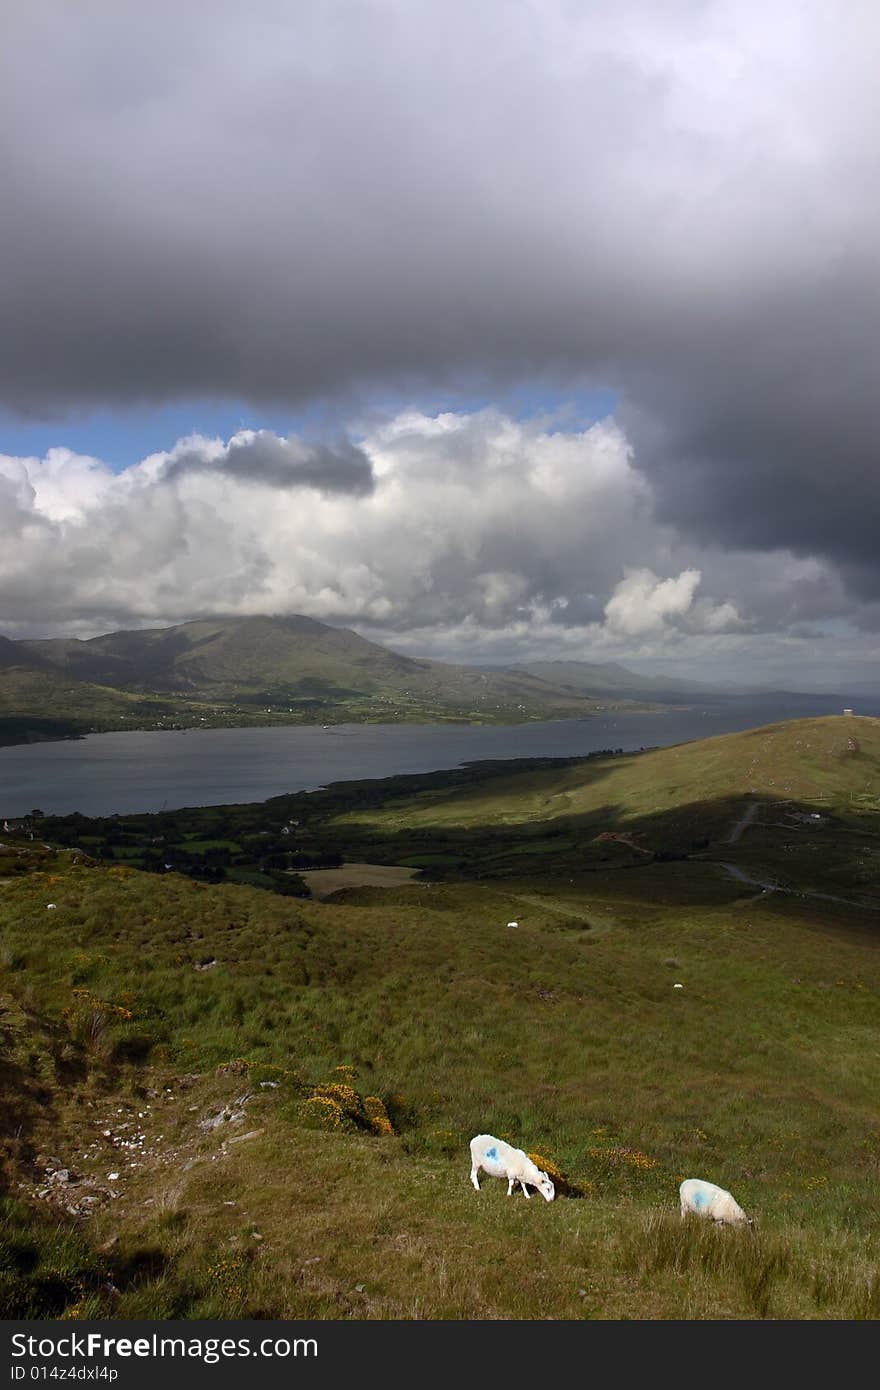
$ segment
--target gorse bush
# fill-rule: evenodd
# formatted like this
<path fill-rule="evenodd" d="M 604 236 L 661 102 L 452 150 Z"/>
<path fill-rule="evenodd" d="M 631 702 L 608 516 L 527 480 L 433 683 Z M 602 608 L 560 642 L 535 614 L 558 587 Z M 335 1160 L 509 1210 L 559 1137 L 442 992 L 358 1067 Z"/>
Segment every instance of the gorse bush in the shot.
<path fill-rule="evenodd" d="M 61 1010 L 73 1048 L 95 1058 L 111 1056 L 120 1046 L 120 1025 L 129 1025 L 134 1017 L 133 1010 L 124 1003 L 116 1003 L 100 998 L 87 988 L 79 987 L 72 990 L 72 1002 Z M 72 1056 L 72 1049 L 62 1050 L 62 1056 Z"/>
<path fill-rule="evenodd" d="M 339 1083 L 328 1083 L 313 1089 L 303 1100 L 301 1110 L 304 1123 L 329 1130 L 354 1132 L 368 1126 L 362 1098 L 352 1087 Z"/>
<path fill-rule="evenodd" d="M 306 1125 L 330 1131 L 365 1131 L 378 1135 L 394 1135 L 394 1130 L 385 1104 L 379 1096 L 362 1097 L 349 1083 L 334 1081 L 311 1088 L 301 1103 L 300 1112 L 303 1121 Z M 342 1067 L 335 1069 L 349 1074 L 355 1068 Z"/>
<path fill-rule="evenodd" d="M 394 1129 L 385 1104 L 379 1096 L 366 1096 L 363 1101 L 364 1111 L 370 1128 L 376 1135 L 394 1135 Z"/>
<path fill-rule="evenodd" d="M 530 1152 L 526 1155 L 540 1169 L 545 1172 L 552 1181 L 557 1195 L 575 1197 L 585 1195 L 584 1188 L 572 1180 L 559 1166 L 556 1162 L 538 1153 Z"/>

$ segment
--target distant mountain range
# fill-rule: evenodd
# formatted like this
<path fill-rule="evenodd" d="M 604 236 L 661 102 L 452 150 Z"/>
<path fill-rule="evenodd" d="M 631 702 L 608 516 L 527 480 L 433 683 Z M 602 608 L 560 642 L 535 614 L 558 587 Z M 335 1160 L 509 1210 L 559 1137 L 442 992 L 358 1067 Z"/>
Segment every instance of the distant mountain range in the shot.
<path fill-rule="evenodd" d="M 204 619 L 166 628 L 116 632 L 90 639 L 0 640 L 0 741 L 9 743 L 87 731 L 127 728 L 362 720 L 471 720 L 507 722 L 530 718 L 569 717 L 594 713 L 597 702 L 605 708 L 629 708 L 646 703 L 640 693 L 619 695 L 568 680 L 560 683 L 526 668 L 504 671 L 403 657 L 348 630 L 295 616 Z"/>
<path fill-rule="evenodd" d="M 466 666 L 404 656 L 346 630 L 301 615 L 205 619 L 163 628 L 123 630 L 90 639 L 13 640 L 0 636 L 0 744 L 120 729 L 296 723 L 467 721 L 509 723 L 529 719 L 589 716 L 600 710 L 631 710 L 771 692 L 765 687 L 711 685 L 674 677 L 640 675 L 618 664 L 544 660 L 510 667 Z"/>
<path fill-rule="evenodd" d="M 683 700 L 740 695 L 794 693 L 766 685 L 750 685 L 731 683 L 711 684 L 664 675 L 644 676 L 616 663 L 601 664 L 562 660 L 525 663 L 512 668 L 535 676 L 571 693 L 580 693 L 619 698 L 638 698 L 649 702 L 672 703 Z"/>

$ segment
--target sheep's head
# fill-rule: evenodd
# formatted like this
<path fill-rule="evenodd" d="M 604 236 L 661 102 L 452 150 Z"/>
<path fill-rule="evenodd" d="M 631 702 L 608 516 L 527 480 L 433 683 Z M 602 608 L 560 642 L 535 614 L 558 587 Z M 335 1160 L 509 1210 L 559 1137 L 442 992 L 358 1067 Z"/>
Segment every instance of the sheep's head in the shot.
<path fill-rule="evenodd" d="M 553 1182 L 545 1172 L 540 1172 L 540 1176 L 541 1180 L 538 1185 L 538 1190 L 545 1199 L 549 1202 L 555 1199 L 555 1187 Z"/>
<path fill-rule="evenodd" d="M 574 1197 L 584 1195 L 581 1189 L 573 1183 L 554 1161 L 542 1154 L 529 1151 L 528 1156 L 543 1177 L 549 1178 L 554 1190 L 554 1195 L 562 1195 Z"/>
<path fill-rule="evenodd" d="M 740 1210 L 735 1212 L 730 1212 L 713 1217 L 716 1224 L 739 1227 L 746 1227 L 751 1228 L 753 1225 L 753 1220 Z"/>

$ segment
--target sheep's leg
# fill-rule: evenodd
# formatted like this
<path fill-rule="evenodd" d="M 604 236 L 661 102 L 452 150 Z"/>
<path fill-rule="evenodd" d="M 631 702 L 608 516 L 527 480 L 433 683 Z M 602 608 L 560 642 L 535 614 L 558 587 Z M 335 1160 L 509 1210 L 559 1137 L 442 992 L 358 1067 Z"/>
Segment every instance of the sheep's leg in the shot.
<path fill-rule="evenodd" d="M 520 1185 L 524 1194 L 527 1199 L 530 1199 L 530 1194 L 527 1187 L 525 1182 L 520 1179 Z"/>
<path fill-rule="evenodd" d="M 513 1188 L 516 1180 L 512 1176 L 508 1180 L 508 1187 L 507 1196 L 512 1195 Z"/>
<path fill-rule="evenodd" d="M 686 1221 L 687 1209 L 684 1204 L 681 1204 L 680 1217 L 682 1222 Z"/>
<path fill-rule="evenodd" d="M 480 1191 L 480 1185 L 478 1179 L 478 1166 L 474 1165 L 471 1169 L 470 1179 L 476 1191 Z"/>

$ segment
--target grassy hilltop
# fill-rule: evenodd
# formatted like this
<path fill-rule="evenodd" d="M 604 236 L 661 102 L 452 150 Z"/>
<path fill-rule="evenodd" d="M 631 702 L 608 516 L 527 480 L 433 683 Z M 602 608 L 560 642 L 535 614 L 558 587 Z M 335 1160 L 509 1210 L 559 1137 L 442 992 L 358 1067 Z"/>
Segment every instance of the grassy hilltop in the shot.
<path fill-rule="evenodd" d="M 590 758 L 537 770 L 505 772 L 504 764 L 458 776 L 459 785 L 448 788 L 449 774 L 439 774 L 414 794 L 402 786 L 397 795 L 377 798 L 378 804 L 343 810 L 326 828 L 364 855 L 439 867 L 438 858 L 481 876 L 613 863 L 644 869 L 657 860 L 710 852 L 714 859 L 736 860 L 746 844 L 754 867 L 837 888 L 871 887 L 880 903 L 878 848 L 868 825 L 876 826 L 880 800 L 880 719 L 843 716 L 797 720 L 637 754 Z M 743 816 L 748 821 L 740 835 L 729 836 Z"/>
<path fill-rule="evenodd" d="M 880 1213 L 871 1200 L 880 1162 L 880 989 L 875 878 L 828 886 L 821 872 L 876 861 L 878 720 L 803 721 L 653 753 L 508 774 L 498 768 L 337 788 L 313 798 L 316 834 L 387 864 L 392 850 L 438 826 L 465 866 L 398 887 L 346 887 L 320 902 L 139 871 L 7 835 L 0 858 L 0 969 L 5 1196 L 0 1234 L 0 1302 L 7 1316 L 430 1318 L 878 1318 Z M 504 1184 L 485 1178 L 479 1195 L 468 1184 L 468 1138 L 484 1128 L 542 1155 L 568 1176 L 571 1196 L 506 1199 Z M 727 1185 L 757 1222 L 756 1234 L 679 1224 L 676 1186 L 687 1175 Z M 724 863 L 759 881 L 772 861 L 786 866 L 785 892 L 730 878 Z M 651 843 L 662 834 L 707 842 L 664 858 Z M 504 863 L 496 852 L 501 834 L 530 849 Z M 298 799 L 282 797 L 261 812 L 283 818 Z M 258 808 L 204 808 L 205 816 L 235 818 Z M 552 850 L 531 854 L 536 823 Z"/>
<path fill-rule="evenodd" d="M 880 807 L 880 719 L 838 716 L 791 721 L 606 760 L 579 762 L 567 769 L 496 777 L 448 797 L 430 791 L 422 799 L 402 800 L 376 817 L 377 821 L 394 819 L 407 825 L 468 826 L 503 823 L 513 825 L 601 814 L 612 815 L 620 825 L 642 823 L 653 817 L 687 817 L 690 806 L 757 798 L 779 802 Z"/>

